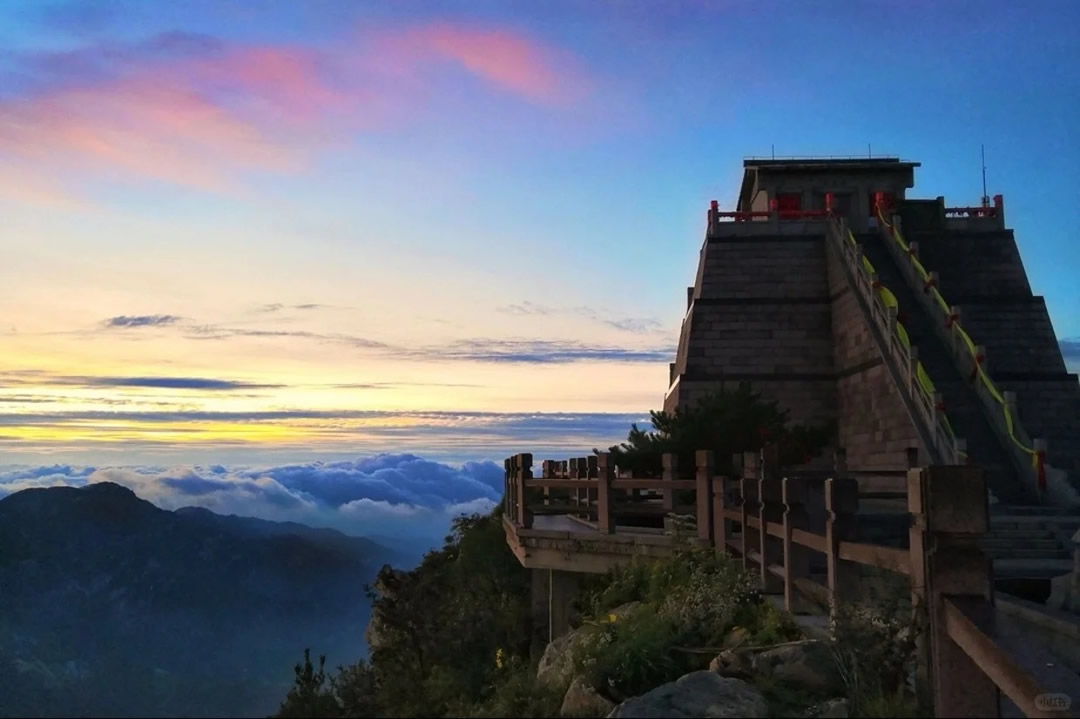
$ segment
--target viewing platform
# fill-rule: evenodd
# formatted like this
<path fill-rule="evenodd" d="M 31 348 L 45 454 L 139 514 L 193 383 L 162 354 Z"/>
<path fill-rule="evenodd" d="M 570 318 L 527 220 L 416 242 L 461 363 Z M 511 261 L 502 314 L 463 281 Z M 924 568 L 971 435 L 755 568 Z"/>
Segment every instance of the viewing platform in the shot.
<path fill-rule="evenodd" d="M 900 576 L 909 582 L 913 605 L 927 608 L 929 619 L 926 665 L 936 716 L 1003 716 L 1018 710 L 1026 716 L 1049 716 L 1045 697 L 1080 697 L 1080 677 L 1047 648 L 1046 632 L 1080 636 L 1080 622 L 1017 600 L 994 601 L 993 569 L 981 544 L 992 528 L 982 470 L 973 466 L 912 467 L 900 477 L 848 477 L 840 453 L 833 471 L 782 472 L 775 444 L 733 458 L 736 477 L 716 474 L 711 451 L 697 452 L 694 479 L 680 479 L 674 455 L 664 455 L 662 478 L 621 478 L 611 454 L 542 463 L 542 477 L 532 478 L 532 455 L 520 453 L 506 460 L 504 523 L 508 544 L 524 566 L 533 570 L 533 612 L 547 642 L 567 632 L 580 574 L 604 572 L 635 557 L 670 557 L 678 540 L 731 555 L 758 579 L 760 590 L 797 615 L 834 615 L 840 603 L 861 601 L 882 572 Z M 879 511 L 891 510 L 905 521 L 904 542 L 864 541 L 857 519 L 864 499 L 880 502 Z M 690 536 L 680 538 L 668 522 L 681 514 L 688 521 Z M 1053 716 L 1076 716 L 1063 711 Z"/>

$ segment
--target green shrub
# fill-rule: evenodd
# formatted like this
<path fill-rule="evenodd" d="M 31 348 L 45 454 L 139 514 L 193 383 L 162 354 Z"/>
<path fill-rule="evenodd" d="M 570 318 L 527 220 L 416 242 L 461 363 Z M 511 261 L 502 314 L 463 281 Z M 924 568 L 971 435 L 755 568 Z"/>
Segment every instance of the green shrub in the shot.
<path fill-rule="evenodd" d="M 489 693 L 482 701 L 467 707 L 451 707 L 448 716 L 463 716 L 480 718 L 527 717 L 558 717 L 566 687 L 554 686 L 536 681 L 534 667 L 515 657 L 501 669 Z"/>
<path fill-rule="evenodd" d="M 881 583 L 877 589 L 858 603 L 839 604 L 831 626 L 832 650 L 847 689 L 850 714 L 855 717 L 920 716 L 917 697 L 922 688 L 915 686 L 915 671 L 918 658 L 917 638 L 925 632 L 926 620 L 923 608 L 911 606 L 909 588 L 898 581 Z"/>
<path fill-rule="evenodd" d="M 747 629 L 751 632 L 750 645 L 765 646 L 798 640 L 803 637 L 803 632 L 790 614 L 765 601 L 759 601 L 755 603 L 746 605 L 736 625 Z"/>
<path fill-rule="evenodd" d="M 612 609 L 629 602 L 646 600 L 649 593 L 649 586 L 654 568 L 654 561 L 635 558 L 630 564 L 616 568 L 606 575 L 596 575 L 587 577 L 574 601 L 575 608 L 584 616 L 603 617 Z"/>
<path fill-rule="evenodd" d="M 325 656 L 320 656 L 318 670 L 311 661 L 310 650 L 305 649 L 303 663 L 294 666 L 294 684 L 274 717 L 299 719 L 306 717 L 353 717 L 377 715 L 376 699 L 377 693 L 375 674 L 369 664 L 363 660 L 346 667 L 338 667 L 338 675 L 328 675 L 325 670 Z"/>
<path fill-rule="evenodd" d="M 575 660 L 578 671 L 597 690 L 617 700 L 637 695 L 666 682 L 672 681 L 682 674 L 684 666 L 672 650 L 679 640 L 674 626 L 650 607 L 644 607 L 625 619 L 606 625 L 579 653 Z"/>
<path fill-rule="evenodd" d="M 758 619 L 763 616 L 759 607 L 764 606 L 756 585 L 756 580 L 737 563 L 708 551 L 692 551 L 684 553 L 670 566 L 662 569 L 663 581 L 659 582 L 654 597 L 661 615 L 673 624 L 681 640 L 700 646 L 717 644 L 735 626 L 743 626 L 755 632 Z"/>

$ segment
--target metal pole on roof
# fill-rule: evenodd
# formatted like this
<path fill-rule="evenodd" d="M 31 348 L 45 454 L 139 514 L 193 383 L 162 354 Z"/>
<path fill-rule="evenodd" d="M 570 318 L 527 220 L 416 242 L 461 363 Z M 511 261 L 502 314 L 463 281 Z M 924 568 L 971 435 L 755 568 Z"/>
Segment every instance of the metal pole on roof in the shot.
<path fill-rule="evenodd" d="M 871 147 L 870 143 L 868 143 L 868 159 L 872 159 L 872 154 Z"/>
<path fill-rule="evenodd" d="M 775 148 L 774 144 L 771 144 L 771 149 L 772 159 L 775 160 Z"/>
<path fill-rule="evenodd" d="M 984 145 L 981 144 L 982 178 L 983 193 L 982 200 L 982 207 L 989 207 L 989 200 L 986 189 L 986 177 L 985 154 Z"/>

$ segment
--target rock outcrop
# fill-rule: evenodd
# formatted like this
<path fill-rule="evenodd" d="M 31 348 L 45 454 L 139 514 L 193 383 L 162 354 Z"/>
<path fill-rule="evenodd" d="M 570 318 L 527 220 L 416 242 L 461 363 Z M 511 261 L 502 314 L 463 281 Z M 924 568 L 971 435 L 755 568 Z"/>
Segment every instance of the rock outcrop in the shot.
<path fill-rule="evenodd" d="M 1052 608 L 1080 614 L 1080 529 L 1072 537 L 1074 556 L 1074 567 L 1072 572 L 1051 579 L 1051 593 L 1045 604 Z"/>
<path fill-rule="evenodd" d="M 834 698 L 813 707 L 806 713 L 805 717 L 816 719 L 847 719 L 848 715 L 848 700 L 844 698 Z"/>
<path fill-rule="evenodd" d="M 616 706 L 614 702 L 601 695 L 581 677 L 577 677 L 571 683 L 564 697 L 559 716 L 566 717 L 605 716 Z"/>
<path fill-rule="evenodd" d="M 587 645 L 588 637 L 601 630 L 598 624 L 585 624 L 548 644 L 539 662 L 536 680 L 552 686 L 564 686 L 570 683 L 573 676 L 573 665 L 576 652 Z M 632 602 L 613 609 L 609 614 L 617 621 L 625 619 L 641 606 L 641 602 Z"/>
<path fill-rule="evenodd" d="M 803 688 L 828 695 L 843 692 L 844 686 L 839 671 L 828 644 L 820 640 L 802 640 L 766 647 L 746 647 L 726 650 L 711 661 L 710 670 L 725 676 L 748 679 L 755 675 L 769 676 L 778 682 L 794 684 Z"/>
<path fill-rule="evenodd" d="M 683 676 L 674 682 L 662 685 L 640 696 L 629 699 L 617 706 L 608 716 L 629 718 L 668 717 L 674 719 L 693 718 L 746 717 L 768 717 L 768 705 L 760 692 L 742 680 L 722 676 L 710 671 L 698 671 Z"/>

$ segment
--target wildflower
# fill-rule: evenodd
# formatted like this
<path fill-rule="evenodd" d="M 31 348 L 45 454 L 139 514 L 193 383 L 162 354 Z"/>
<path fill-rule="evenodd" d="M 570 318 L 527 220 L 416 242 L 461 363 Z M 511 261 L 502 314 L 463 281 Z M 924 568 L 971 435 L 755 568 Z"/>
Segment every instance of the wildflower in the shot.
<path fill-rule="evenodd" d="M 498 648 L 495 655 L 495 662 L 497 669 L 503 669 L 503 648 Z"/>

